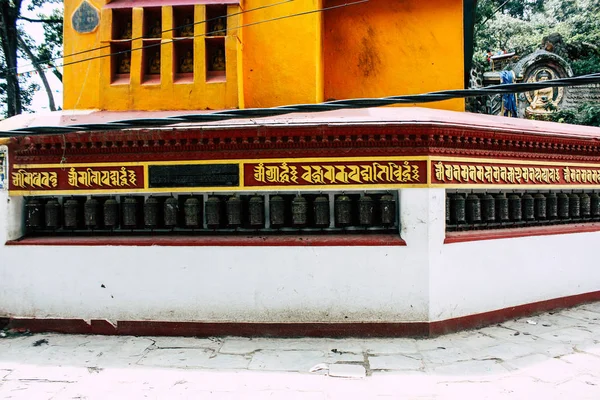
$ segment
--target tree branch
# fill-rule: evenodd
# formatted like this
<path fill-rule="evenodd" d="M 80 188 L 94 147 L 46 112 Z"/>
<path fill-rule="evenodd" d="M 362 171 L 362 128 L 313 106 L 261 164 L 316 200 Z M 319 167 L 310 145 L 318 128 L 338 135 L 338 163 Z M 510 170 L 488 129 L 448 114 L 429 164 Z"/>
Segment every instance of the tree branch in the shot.
<path fill-rule="evenodd" d="M 23 16 L 19 16 L 18 19 L 23 20 L 30 22 L 39 23 L 58 24 L 62 24 L 64 20 L 60 19 L 55 19 L 51 18 L 47 19 L 46 18 L 42 19 L 38 19 L 28 18 Z"/>
<path fill-rule="evenodd" d="M 51 89 L 44 71 L 40 66 L 37 59 L 23 39 L 19 36 L 17 37 L 19 46 L 27 55 L 30 59 L 34 67 L 38 73 L 43 84 L 48 97 L 49 103 L 49 107 L 51 111 L 56 111 L 56 108 L 53 95 Z"/>

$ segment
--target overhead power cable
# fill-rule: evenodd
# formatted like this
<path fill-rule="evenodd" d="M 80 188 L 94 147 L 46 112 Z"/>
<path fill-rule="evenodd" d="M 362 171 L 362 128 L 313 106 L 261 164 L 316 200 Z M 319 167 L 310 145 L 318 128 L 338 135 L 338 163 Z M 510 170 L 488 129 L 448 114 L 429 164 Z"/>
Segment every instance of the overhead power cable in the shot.
<path fill-rule="evenodd" d="M 249 9 L 234 13 L 215 17 L 192 23 L 177 26 L 160 32 L 161 34 L 182 29 L 188 27 L 215 21 L 222 18 L 232 17 L 268 8 L 287 3 L 295 1 L 296 0 L 285 0 L 280 2 Z M 110 47 L 110 44 L 105 45 L 77 52 L 50 59 L 40 60 L 36 64 L 47 64 L 51 62 L 92 52 Z M 7 70 L 34 66 L 31 62 L 30 64 L 21 65 L 20 67 L 12 67 Z M 132 38 L 127 40 L 131 41 L 143 39 L 148 39 L 143 37 Z M 31 72 L 29 71 L 19 73 L 19 75 Z"/>
<path fill-rule="evenodd" d="M 420 104 L 455 99 L 505 94 L 529 92 L 545 88 L 549 88 L 587 85 L 600 83 L 600 73 L 596 73 L 582 76 L 529 83 L 520 83 L 500 85 L 495 85 L 479 89 L 466 89 L 438 91 L 421 94 L 330 101 L 322 103 L 290 105 L 268 108 L 235 109 L 195 114 L 179 115 L 163 118 L 148 118 L 119 120 L 107 123 L 76 124 L 64 126 L 36 126 L 0 132 L 0 137 L 51 135 L 88 131 L 122 130 L 127 129 L 160 127 L 184 123 L 203 123 L 237 119 L 246 119 L 279 116 L 294 113 L 306 113 L 367 108 L 403 104 Z"/>
<path fill-rule="evenodd" d="M 41 67 L 42 70 L 46 70 L 56 68 L 63 67 L 106 57 L 131 53 L 135 51 L 161 46 L 167 44 L 192 38 L 209 36 L 217 31 L 212 31 L 207 33 L 186 37 L 169 39 L 135 48 L 120 51 L 107 54 L 90 57 L 80 60 L 64 63 L 60 65 Z M 249 23 L 226 29 L 232 30 L 254 26 L 270 22 L 317 13 L 368 2 L 370 0 L 360 0 L 329 7 L 292 14 Z M 19 73 L 19 75 L 35 72 L 37 71 L 35 69 Z"/>

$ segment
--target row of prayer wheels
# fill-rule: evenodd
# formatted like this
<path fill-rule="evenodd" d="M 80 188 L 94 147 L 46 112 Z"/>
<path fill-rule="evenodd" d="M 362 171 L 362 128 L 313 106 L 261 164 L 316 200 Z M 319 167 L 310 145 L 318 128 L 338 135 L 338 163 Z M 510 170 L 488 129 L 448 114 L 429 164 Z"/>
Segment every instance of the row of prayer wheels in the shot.
<path fill-rule="evenodd" d="M 497 225 L 528 225 L 575 222 L 600 220 L 600 194 L 595 192 L 575 192 L 552 191 L 545 193 L 515 193 L 511 192 L 489 193 L 448 193 L 446 197 L 446 224 L 448 229 L 467 229 L 471 227 L 481 227 Z"/>
<path fill-rule="evenodd" d="M 304 195 L 290 195 L 210 196 L 206 198 L 193 196 L 183 197 L 123 197 L 118 200 L 114 198 L 62 198 L 30 198 L 26 204 L 26 227 L 34 231 L 76 230 L 87 229 L 121 229 L 125 230 L 142 229 L 148 230 L 161 229 L 226 229 L 245 228 L 249 229 L 280 228 L 319 228 L 378 227 L 389 228 L 396 225 L 396 209 L 394 196 L 388 194 L 380 195 Z"/>

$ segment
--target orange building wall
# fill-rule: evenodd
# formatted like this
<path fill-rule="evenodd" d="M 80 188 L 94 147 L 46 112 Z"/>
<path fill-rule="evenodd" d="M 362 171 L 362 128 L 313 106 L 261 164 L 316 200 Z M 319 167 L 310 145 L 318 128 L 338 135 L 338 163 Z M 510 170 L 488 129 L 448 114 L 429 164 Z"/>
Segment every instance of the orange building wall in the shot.
<path fill-rule="evenodd" d="M 462 0 L 425 1 L 421 0 L 373 0 L 361 4 L 329 11 L 324 14 L 324 71 L 325 99 L 340 99 L 412 94 L 448 89 L 461 89 L 464 85 L 463 5 Z M 429 107 L 464 111 L 464 100 L 425 104 Z M 347 3 L 347 0 L 325 0 L 325 7 Z"/>
<path fill-rule="evenodd" d="M 101 64 L 100 58 L 93 61 L 78 62 L 87 58 L 98 57 L 109 52 L 106 48 L 88 52 L 72 57 L 66 57 L 64 61 L 65 65 L 63 69 L 63 109 L 90 109 L 99 108 L 99 104 Z M 66 0 L 64 4 L 64 56 L 101 47 L 101 26 L 92 33 L 82 34 L 77 34 L 73 28 L 71 17 L 80 3 Z M 90 4 L 97 8 L 99 13 L 107 1 L 89 0 Z"/>
<path fill-rule="evenodd" d="M 245 107 L 265 107 L 298 103 L 310 103 L 321 102 L 323 98 L 322 85 L 321 35 L 322 17 L 321 13 L 315 13 L 267 22 L 265 21 L 309 11 L 321 9 L 321 0 L 295 0 L 295 1 L 248 13 L 243 15 L 244 26 L 243 39 L 243 72 Z M 281 3 L 281 0 L 246 0 L 243 5 L 246 10 L 269 4 Z"/>
<path fill-rule="evenodd" d="M 206 82 L 204 54 L 204 24 L 196 24 L 194 41 L 195 61 L 194 82 L 178 83 L 173 81 L 173 53 L 172 32 L 163 32 L 161 50 L 161 80 L 151 85 L 141 80 L 142 51 L 132 51 L 130 82 L 118 84 L 111 81 L 111 65 L 110 56 L 64 67 L 64 109 L 153 110 L 217 109 L 263 107 L 300 103 L 313 103 L 331 99 L 408 94 L 463 87 L 463 17 L 462 0 L 371 0 L 366 3 L 315 13 L 322 8 L 345 4 L 347 0 L 296 0 L 281 4 L 283 0 L 242 0 L 241 4 L 228 6 L 228 35 L 225 41 L 227 65 L 226 82 Z M 72 30 L 71 17 L 81 1 L 65 0 L 65 55 L 108 45 L 111 39 L 112 10 L 105 8 L 106 0 L 89 0 L 101 13 L 100 27 L 94 33 L 80 34 Z M 143 9 L 133 8 L 133 38 L 142 36 Z M 464 110 L 464 100 L 454 100 L 440 103 L 428 103 L 429 107 Z M 172 6 L 162 6 L 163 31 L 174 26 Z M 69 58 L 65 62 L 77 61 L 85 58 L 110 54 L 110 47 Z M 205 5 L 195 5 L 194 16 L 196 22 L 205 20 Z M 142 40 L 133 40 L 133 49 L 142 47 Z M 251 10 L 267 5 L 274 5 L 257 11 Z M 298 17 L 294 14 L 312 12 Z"/>

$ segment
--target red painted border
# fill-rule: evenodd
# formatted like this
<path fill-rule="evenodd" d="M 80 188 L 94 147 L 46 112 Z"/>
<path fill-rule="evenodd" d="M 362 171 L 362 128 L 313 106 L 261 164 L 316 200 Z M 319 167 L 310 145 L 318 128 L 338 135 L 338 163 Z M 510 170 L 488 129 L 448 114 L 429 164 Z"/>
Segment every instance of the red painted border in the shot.
<path fill-rule="evenodd" d="M 592 292 L 538 302 L 472 315 L 442 321 L 428 322 L 374 323 L 369 322 L 339 323 L 237 323 L 136 321 L 119 321 L 116 326 L 104 320 L 91 320 L 90 325 L 80 319 L 57 319 L 11 318 L 7 329 L 28 330 L 35 333 L 44 332 L 54 332 L 70 334 L 135 335 L 162 336 L 197 336 L 202 337 L 215 336 L 304 337 L 404 337 L 435 336 L 467 329 L 472 329 L 534 314 L 600 300 L 600 291 Z"/>
<path fill-rule="evenodd" d="M 406 246 L 406 242 L 396 234 L 367 235 L 350 235 L 333 234 L 331 235 L 297 236 L 255 236 L 251 237 L 231 236 L 125 236 L 103 236 L 45 237 L 27 237 L 20 239 L 6 242 L 6 245 L 15 246 L 144 246 L 233 246 L 237 247 L 260 246 L 269 246 L 273 247 L 292 246 L 296 247 L 303 246 L 331 247 L 340 246 Z"/>
<path fill-rule="evenodd" d="M 596 232 L 600 231 L 600 223 L 587 223 L 583 224 L 553 225 L 549 226 L 529 227 L 490 230 L 455 232 L 447 232 L 444 244 L 461 243 L 466 242 L 512 238 L 516 238 L 534 236 L 543 236 L 567 234 Z"/>
<path fill-rule="evenodd" d="M 581 304 L 600 301 L 600 291 L 586 293 L 536 302 L 498 310 L 472 315 L 441 321 L 436 321 L 429 323 L 429 335 L 434 336 L 441 335 L 462 330 L 478 328 L 485 326 L 500 323 L 512 319 L 525 317 L 530 315 L 564 308 L 573 307 Z"/>

